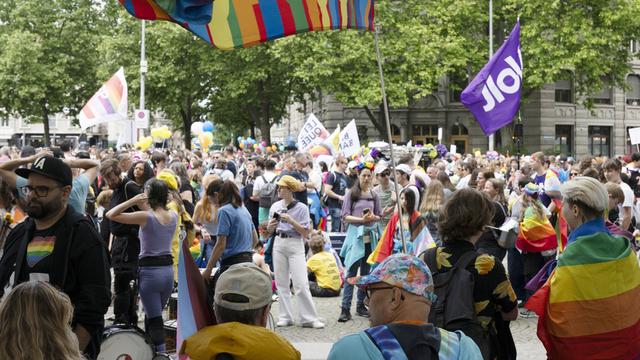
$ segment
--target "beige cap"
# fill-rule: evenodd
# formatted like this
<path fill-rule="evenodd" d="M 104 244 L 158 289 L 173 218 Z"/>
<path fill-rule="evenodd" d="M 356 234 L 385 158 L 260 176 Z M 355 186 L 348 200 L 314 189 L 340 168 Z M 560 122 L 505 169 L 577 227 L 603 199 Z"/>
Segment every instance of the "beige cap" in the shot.
<path fill-rule="evenodd" d="M 215 288 L 215 293 L 214 300 L 216 304 L 230 310 L 241 311 L 259 309 L 265 306 L 271 302 L 272 294 L 272 282 L 270 276 L 258 267 L 252 263 L 241 263 L 230 266 L 218 279 Z"/>

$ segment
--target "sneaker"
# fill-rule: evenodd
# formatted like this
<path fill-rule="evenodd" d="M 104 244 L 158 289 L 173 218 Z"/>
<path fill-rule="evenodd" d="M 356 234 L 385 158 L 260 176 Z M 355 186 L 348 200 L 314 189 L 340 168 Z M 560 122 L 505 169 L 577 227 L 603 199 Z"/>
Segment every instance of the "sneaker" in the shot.
<path fill-rule="evenodd" d="M 338 319 L 338 322 L 346 322 L 350 320 L 352 318 L 349 310 L 345 309 L 342 309 L 341 313 Z"/>
<path fill-rule="evenodd" d="M 522 318 L 533 318 L 538 316 L 535 313 L 535 312 L 528 310 L 523 310 L 519 313 Z"/>
<path fill-rule="evenodd" d="M 325 324 L 319 320 L 315 320 L 314 322 L 302 324 L 302 327 L 307 328 L 321 329 L 325 327 Z"/>
<path fill-rule="evenodd" d="M 363 305 L 359 305 L 356 310 L 356 314 L 363 317 L 369 317 L 369 313 L 367 308 Z"/>
<path fill-rule="evenodd" d="M 293 325 L 293 321 L 287 320 L 279 320 L 276 324 L 277 327 L 286 327 L 291 326 Z"/>

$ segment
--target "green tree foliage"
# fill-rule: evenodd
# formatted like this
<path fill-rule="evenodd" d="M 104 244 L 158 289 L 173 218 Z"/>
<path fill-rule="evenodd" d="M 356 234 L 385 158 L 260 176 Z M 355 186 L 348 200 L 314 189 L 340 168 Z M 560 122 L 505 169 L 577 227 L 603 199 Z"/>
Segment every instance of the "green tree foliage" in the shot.
<path fill-rule="evenodd" d="M 72 114 L 77 113 L 94 91 L 97 57 L 94 48 L 98 27 L 100 7 L 95 5 L 89 0 L 52 0 L 48 1 L 28 0 L 5 0 L 0 8 L 0 102 L 4 112 L 8 114 L 17 114 L 30 121 L 42 121 L 44 125 L 44 143 L 49 146 L 49 115 L 67 110 Z"/>

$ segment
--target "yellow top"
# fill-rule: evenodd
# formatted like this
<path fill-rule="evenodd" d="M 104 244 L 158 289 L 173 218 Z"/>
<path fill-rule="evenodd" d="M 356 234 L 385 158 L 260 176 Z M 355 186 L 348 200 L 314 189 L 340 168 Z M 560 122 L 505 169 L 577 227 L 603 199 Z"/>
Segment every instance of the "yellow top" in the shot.
<path fill-rule="evenodd" d="M 330 252 L 323 251 L 312 256 L 307 262 L 307 268 L 315 274 L 318 285 L 322 288 L 332 289 L 338 291 L 341 286 L 341 281 L 339 273 L 339 270 L 334 257 Z"/>

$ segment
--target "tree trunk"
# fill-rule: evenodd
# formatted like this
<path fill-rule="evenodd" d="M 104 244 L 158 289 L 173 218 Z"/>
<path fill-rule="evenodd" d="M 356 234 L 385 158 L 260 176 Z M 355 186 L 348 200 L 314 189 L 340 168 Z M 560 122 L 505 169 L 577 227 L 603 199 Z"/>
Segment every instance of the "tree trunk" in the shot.
<path fill-rule="evenodd" d="M 49 115 L 49 111 L 46 104 L 46 99 L 42 99 L 41 101 L 42 113 L 43 118 L 42 118 L 44 129 L 44 146 L 48 148 L 52 147 L 51 146 L 50 135 L 50 129 L 48 115 Z"/>
<path fill-rule="evenodd" d="M 191 104 L 188 97 L 185 102 L 185 106 L 181 109 L 181 113 L 183 129 L 183 139 L 185 143 L 185 147 L 187 150 L 191 150 L 191 135 L 190 130 L 192 122 Z"/>
<path fill-rule="evenodd" d="M 270 135 L 270 130 L 271 126 L 269 122 L 267 121 L 262 121 L 260 124 L 261 137 L 263 141 L 265 141 L 267 145 L 271 144 Z"/>
<path fill-rule="evenodd" d="M 377 129 L 381 136 L 385 138 L 385 140 L 387 139 L 386 134 L 387 136 L 387 131 L 386 124 L 385 124 L 383 111 L 380 112 L 381 118 L 382 120 L 380 121 L 377 119 L 371 110 L 368 106 L 363 106 L 364 109 L 367 115 L 374 126 Z"/>

